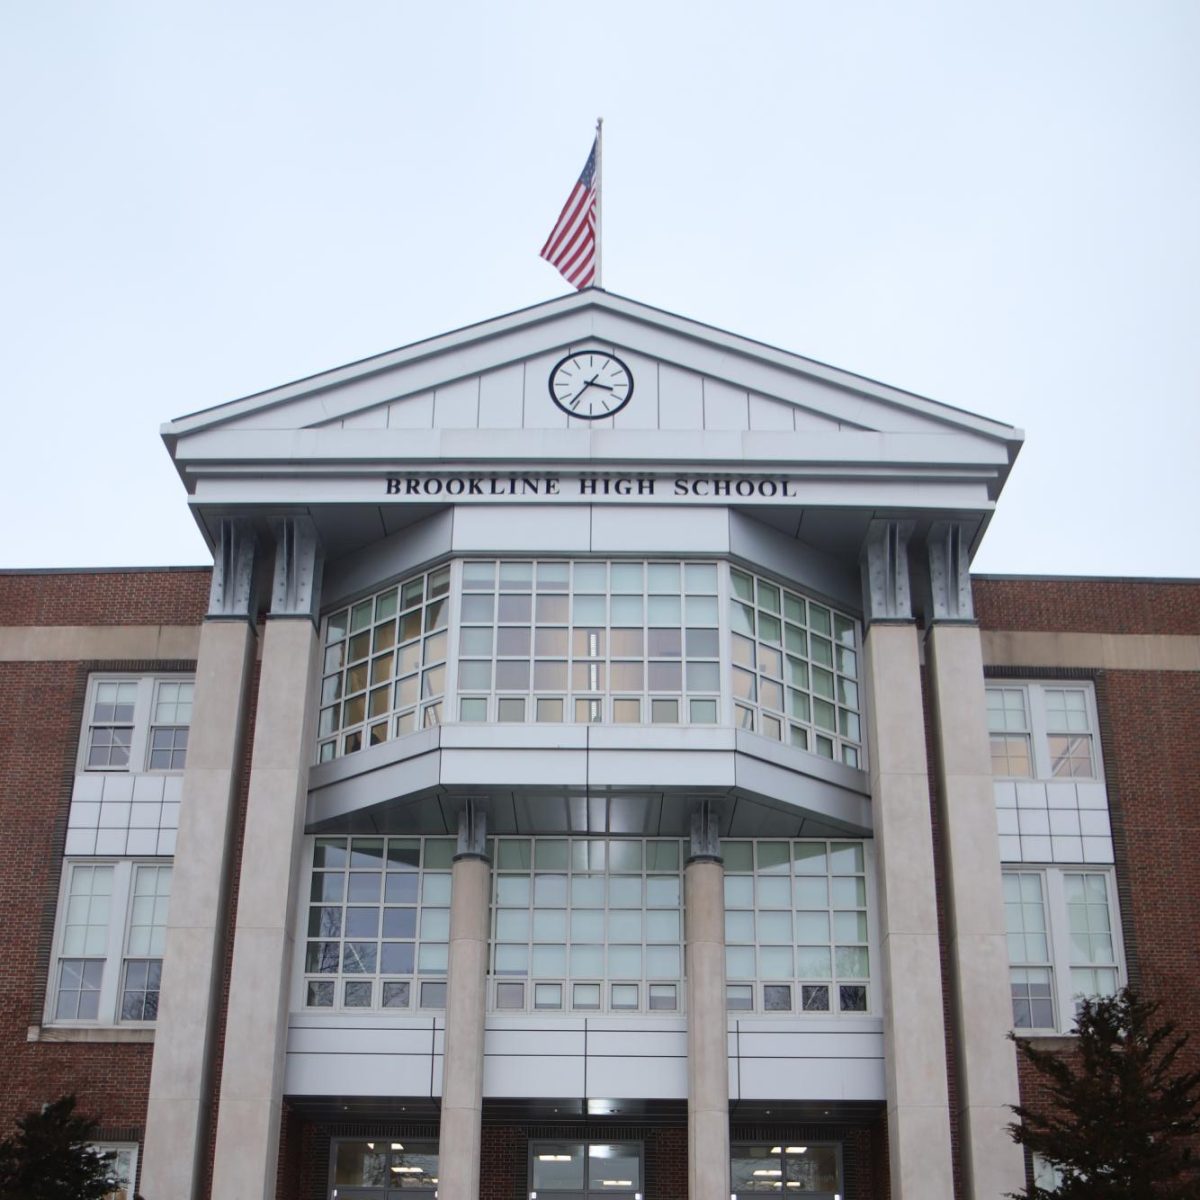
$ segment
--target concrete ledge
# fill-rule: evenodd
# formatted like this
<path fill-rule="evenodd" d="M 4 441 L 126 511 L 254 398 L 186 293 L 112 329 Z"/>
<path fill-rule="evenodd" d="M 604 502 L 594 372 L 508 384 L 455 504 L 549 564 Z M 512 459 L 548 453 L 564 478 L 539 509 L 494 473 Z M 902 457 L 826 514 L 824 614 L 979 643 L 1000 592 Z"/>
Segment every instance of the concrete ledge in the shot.
<path fill-rule="evenodd" d="M 1063 667 L 1158 671 L 1200 671 L 1200 637 L 1183 635 L 1067 633 L 999 631 L 983 631 L 982 635 L 984 667 Z"/>
<path fill-rule="evenodd" d="M 0 627 L 0 661 L 70 661 L 135 659 L 140 660 L 192 660 L 198 657 L 200 625 L 151 625 L 115 626 L 20 626 Z"/>
<path fill-rule="evenodd" d="M 47 1027 L 32 1025 L 27 1028 L 26 1042 L 46 1042 L 101 1043 L 106 1044 L 129 1043 L 154 1044 L 156 1031 L 152 1028 L 98 1027 Z"/>

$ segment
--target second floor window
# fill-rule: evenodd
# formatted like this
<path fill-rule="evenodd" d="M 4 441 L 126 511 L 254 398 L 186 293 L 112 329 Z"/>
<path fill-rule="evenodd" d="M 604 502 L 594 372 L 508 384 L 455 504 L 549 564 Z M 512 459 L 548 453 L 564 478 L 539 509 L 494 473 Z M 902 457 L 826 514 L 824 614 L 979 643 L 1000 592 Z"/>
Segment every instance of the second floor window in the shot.
<path fill-rule="evenodd" d="M 1094 696 L 1091 685 L 1044 683 L 996 684 L 987 687 L 987 709 L 993 776 L 1005 778 L 1072 779 L 1099 779 L 1100 773 L 1095 735 L 1096 723 Z"/>
<path fill-rule="evenodd" d="M 84 771 L 182 771 L 185 763 L 195 683 L 189 678 L 135 677 L 99 677 L 91 679 L 87 699 L 81 765 Z"/>

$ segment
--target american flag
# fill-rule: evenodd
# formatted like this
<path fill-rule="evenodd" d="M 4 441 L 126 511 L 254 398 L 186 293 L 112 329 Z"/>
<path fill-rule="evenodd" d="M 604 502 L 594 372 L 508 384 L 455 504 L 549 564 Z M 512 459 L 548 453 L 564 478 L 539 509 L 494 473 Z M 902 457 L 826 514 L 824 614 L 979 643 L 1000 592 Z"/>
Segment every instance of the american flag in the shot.
<path fill-rule="evenodd" d="M 548 261 L 577 289 L 588 287 L 595 282 L 597 245 L 596 220 L 597 197 L 596 180 L 597 141 L 595 140 L 584 168 L 539 255 Z"/>

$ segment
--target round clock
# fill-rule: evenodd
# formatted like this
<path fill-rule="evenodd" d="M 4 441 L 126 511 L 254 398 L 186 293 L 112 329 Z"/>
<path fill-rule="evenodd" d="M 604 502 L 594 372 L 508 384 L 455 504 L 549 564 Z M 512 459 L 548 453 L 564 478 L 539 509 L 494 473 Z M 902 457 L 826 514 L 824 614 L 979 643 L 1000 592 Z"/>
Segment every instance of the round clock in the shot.
<path fill-rule="evenodd" d="M 628 403 L 634 391 L 634 381 L 629 367 L 613 354 L 599 350 L 583 349 L 564 356 L 551 370 L 549 378 L 549 392 L 555 404 L 570 416 L 585 420 L 595 420 L 614 415 Z"/>

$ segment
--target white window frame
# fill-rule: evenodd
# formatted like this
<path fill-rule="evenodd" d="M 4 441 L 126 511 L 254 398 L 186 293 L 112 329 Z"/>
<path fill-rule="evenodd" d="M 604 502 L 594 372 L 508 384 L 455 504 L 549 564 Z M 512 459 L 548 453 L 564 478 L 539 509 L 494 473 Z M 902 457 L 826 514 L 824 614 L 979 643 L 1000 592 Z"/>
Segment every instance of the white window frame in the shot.
<path fill-rule="evenodd" d="M 1021 681 L 990 678 L 986 685 L 988 691 L 1021 690 L 1025 699 L 1027 726 L 1026 735 L 1030 741 L 1031 774 L 1027 776 L 1013 775 L 995 775 L 996 779 L 1033 780 L 1044 782 L 1090 782 L 1103 783 L 1105 777 L 1100 741 L 1098 715 L 1094 685 L 1090 680 L 1063 680 Z M 1092 776 L 1054 775 L 1048 741 L 1057 731 L 1049 728 L 1046 704 L 1046 692 L 1074 691 L 1083 693 L 1088 723 L 1087 733 L 1091 742 Z"/>
<path fill-rule="evenodd" d="M 1071 967 L 1082 965 L 1073 962 L 1069 916 L 1065 888 L 1065 876 L 1074 874 L 1099 875 L 1104 877 L 1114 960 L 1113 964 L 1096 964 L 1115 968 L 1117 990 L 1126 984 L 1127 977 L 1115 873 L 1112 867 L 1099 864 L 1071 864 L 1035 865 L 1015 864 L 1006 865 L 1003 874 L 1036 874 L 1041 876 L 1049 950 L 1051 989 L 1055 1021 L 1053 1026 L 1013 1027 L 1018 1037 L 1073 1034 L 1075 1027 L 1076 995 L 1071 984 Z"/>
<path fill-rule="evenodd" d="M 124 1020 L 120 1015 L 126 960 L 143 961 L 161 956 L 140 954 L 131 956 L 128 951 L 135 873 L 141 867 L 172 868 L 172 858 L 123 859 L 67 858 L 63 863 L 43 1020 L 46 1026 L 85 1028 L 119 1027 L 130 1028 L 154 1028 L 155 1020 Z M 64 954 L 64 946 L 69 890 L 73 871 L 79 867 L 109 867 L 114 870 L 104 954 Z M 92 961 L 103 958 L 103 970 L 96 1018 L 60 1018 L 56 1015 L 62 961 L 80 959 Z"/>
<path fill-rule="evenodd" d="M 186 725 L 155 726 L 154 720 L 159 684 L 164 683 L 194 683 L 194 676 L 187 674 L 144 675 L 132 674 L 96 674 L 89 677 L 79 747 L 77 771 L 82 774 L 126 774 L 133 773 L 180 774 L 184 768 L 154 768 L 150 767 L 151 731 L 155 727 L 190 728 L 190 722 Z M 131 740 L 128 764 L 118 765 L 88 765 L 92 728 L 117 724 L 131 726 Z M 137 688 L 132 722 L 116 722 L 94 721 L 93 716 L 100 685 L 121 683 L 132 684 Z"/>
<path fill-rule="evenodd" d="M 137 1143 L 117 1142 L 97 1142 L 89 1144 L 91 1149 L 101 1155 L 112 1154 L 118 1156 L 114 1161 L 114 1165 L 119 1164 L 120 1160 L 119 1155 L 128 1154 L 128 1170 L 114 1173 L 120 1178 L 121 1186 L 106 1195 L 105 1200 L 134 1200 L 136 1192 L 139 1147 Z"/>

